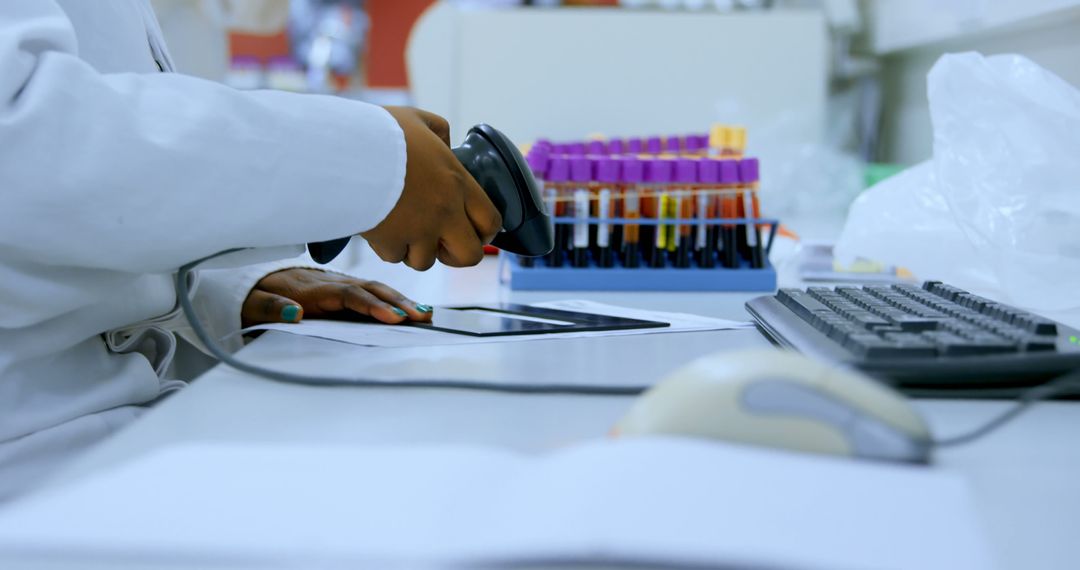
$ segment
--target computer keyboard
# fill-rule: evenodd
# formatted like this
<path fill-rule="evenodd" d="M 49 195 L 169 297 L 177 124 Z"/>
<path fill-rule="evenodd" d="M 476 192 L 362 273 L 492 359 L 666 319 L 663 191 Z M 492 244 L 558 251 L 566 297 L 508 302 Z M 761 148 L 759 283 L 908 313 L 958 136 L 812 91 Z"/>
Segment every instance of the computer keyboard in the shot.
<path fill-rule="evenodd" d="M 826 287 L 779 290 L 775 295 L 760 297 L 747 303 L 747 308 L 765 334 L 777 343 L 813 356 L 854 366 L 912 395 L 1008 397 L 1065 372 L 1080 368 L 1080 331 L 1056 322 L 937 281 L 927 281 L 921 287 L 909 284 Z"/>

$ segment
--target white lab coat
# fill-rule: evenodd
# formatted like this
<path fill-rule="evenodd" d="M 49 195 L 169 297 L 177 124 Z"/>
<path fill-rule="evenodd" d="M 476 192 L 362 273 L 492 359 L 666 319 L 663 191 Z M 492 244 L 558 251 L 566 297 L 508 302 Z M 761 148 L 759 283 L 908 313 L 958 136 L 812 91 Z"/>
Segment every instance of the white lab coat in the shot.
<path fill-rule="evenodd" d="M 66 460 L 131 422 L 149 404 L 183 384 L 167 374 L 186 321 L 177 312 L 171 273 L 182 263 L 232 247 L 261 247 L 296 253 L 298 244 L 355 234 L 375 226 L 396 203 L 405 177 L 405 142 L 400 128 L 384 109 L 342 99 L 273 92 L 239 92 L 209 81 L 158 71 L 173 67 L 148 0 L 3 0 L 0 4 L 0 318 L 0 501 L 30 486 Z M 196 305 L 221 337 L 239 328 L 240 303 L 267 267 L 201 272 Z"/>

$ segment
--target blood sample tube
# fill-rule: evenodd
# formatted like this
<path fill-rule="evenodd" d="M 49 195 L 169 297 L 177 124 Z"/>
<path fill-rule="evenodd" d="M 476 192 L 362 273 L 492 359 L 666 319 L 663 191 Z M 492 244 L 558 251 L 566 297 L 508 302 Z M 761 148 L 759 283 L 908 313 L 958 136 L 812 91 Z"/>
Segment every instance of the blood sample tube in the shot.
<path fill-rule="evenodd" d="M 738 210 L 738 187 L 740 179 L 737 161 L 730 159 L 719 159 L 720 182 L 721 218 L 731 219 L 739 217 Z M 724 267 L 732 268 L 739 267 L 739 230 L 742 226 L 729 223 L 722 226 L 721 237 L 722 244 L 721 249 L 722 255 L 721 259 Z"/>
<path fill-rule="evenodd" d="M 626 153 L 626 146 L 625 141 L 621 139 L 616 138 L 608 141 L 608 155 L 620 155 Z"/>
<path fill-rule="evenodd" d="M 667 249 L 670 229 L 667 224 L 659 223 L 664 219 L 671 217 L 671 197 L 669 185 L 672 183 L 674 160 L 657 158 L 649 160 L 646 170 L 646 183 L 653 196 L 651 202 L 653 213 L 658 222 L 653 228 L 651 243 L 646 251 L 648 266 L 655 268 L 661 268 L 666 266 Z"/>
<path fill-rule="evenodd" d="M 596 168 L 595 177 L 597 190 L 596 209 L 594 216 L 600 220 L 597 224 L 595 259 L 598 266 L 602 268 L 608 268 L 614 266 L 613 237 L 613 227 L 611 223 L 603 221 L 612 217 L 614 198 L 620 178 L 619 173 L 620 162 L 612 157 L 602 157 L 596 161 Z"/>
<path fill-rule="evenodd" d="M 571 264 L 575 267 L 585 267 L 589 266 L 590 232 L 589 224 L 591 195 L 588 183 L 593 179 L 592 166 L 590 159 L 583 157 L 572 157 L 570 164 L 570 178 L 572 186 L 571 195 L 571 208 L 570 217 L 574 218 L 570 251 L 571 257 Z"/>
<path fill-rule="evenodd" d="M 720 178 L 720 162 L 710 158 L 703 158 L 698 163 L 698 184 L 696 200 L 696 216 L 698 223 L 696 227 L 694 252 L 698 266 L 704 268 L 713 268 L 716 264 L 716 252 L 722 245 L 719 239 L 719 226 L 714 222 L 719 214 L 719 200 L 718 189 Z"/>
<path fill-rule="evenodd" d="M 635 137 L 627 139 L 627 146 L 626 151 L 631 154 L 642 154 L 644 151 L 644 141 L 640 138 Z"/>
<path fill-rule="evenodd" d="M 568 154 L 574 157 L 580 156 L 584 156 L 586 153 L 586 147 L 585 143 L 581 142 L 574 143 L 567 144 L 567 154 Z"/>
<path fill-rule="evenodd" d="M 621 158 L 620 187 L 622 198 L 622 216 L 625 220 L 623 228 L 622 251 L 622 263 L 624 267 L 635 268 L 640 267 L 640 226 L 630 221 L 640 218 L 641 212 L 641 205 L 640 186 L 644 181 L 645 163 L 639 158 L 635 156 Z"/>
<path fill-rule="evenodd" d="M 645 145 L 645 152 L 654 155 L 660 155 L 663 151 L 663 145 L 661 137 L 657 136 L 646 138 Z"/>
<path fill-rule="evenodd" d="M 687 158 L 676 160 L 673 185 L 673 195 L 675 202 L 674 215 L 681 220 L 693 219 L 696 199 L 695 192 L 698 182 L 698 166 L 696 160 Z M 694 245 L 692 233 L 693 225 L 687 222 L 676 222 L 672 234 L 673 239 L 668 249 L 674 248 L 673 265 L 678 268 L 690 268 Z"/>
<path fill-rule="evenodd" d="M 549 163 L 543 197 L 545 205 L 553 217 L 558 218 L 566 217 L 567 211 L 565 196 L 566 192 L 566 187 L 570 180 L 570 171 L 569 158 L 565 156 L 553 156 Z M 554 226 L 555 247 L 545 259 L 548 267 L 562 267 L 567 246 L 568 224 L 558 221 Z"/>
<path fill-rule="evenodd" d="M 758 199 L 758 190 L 760 175 L 758 158 L 748 158 L 739 161 L 740 183 L 743 189 L 743 206 L 746 218 L 760 219 L 760 205 Z M 747 247 L 752 268 L 764 268 L 765 255 L 761 239 L 760 228 L 758 224 L 746 224 L 746 231 Z"/>
<path fill-rule="evenodd" d="M 696 156 L 700 154 L 700 141 L 697 135 L 689 135 L 685 137 L 685 146 L 683 154 L 690 156 Z"/>
<path fill-rule="evenodd" d="M 667 153 L 677 155 L 682 152 L 681 137 L 677 135 L 671 135 L 666 138 L 664 146 Z"/>
<path fill-rule="evenodd" d="M 600 140 L 594 140 L 588 142 L 586 148 L 587 154 L 597 156 L 599 156 L 607 154 L 606 144 Z"/>

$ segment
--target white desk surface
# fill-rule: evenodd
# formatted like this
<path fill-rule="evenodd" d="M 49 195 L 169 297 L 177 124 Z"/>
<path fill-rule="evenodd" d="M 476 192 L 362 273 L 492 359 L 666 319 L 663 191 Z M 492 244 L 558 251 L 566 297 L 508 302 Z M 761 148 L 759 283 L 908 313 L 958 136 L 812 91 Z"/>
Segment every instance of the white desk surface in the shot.
<path fill-rule="evenodd" d="M 254 378 L 219 365 L 130 427 L 73 463 L 53 484 L 73 480 L 162 446 L 182 442 L 223 442 L 474 443 L 537 453 L 580 440 L 602 436 L 631 403 L 630 397 L 495 394 L 469 391 L 320 388 L 281 384 Z M 500 379 L 526 374 L 534 381 L 566 381 L 571 379 L 652 381 L 697 356 L 716 351 L 769 346 L 756 330 L 740 330 L 442 347 L 387 349 L 360 347 L 278 333 L 266 335 L 244 349 L 240 356 L 264 365 L 297 371 L 392 378 L 447 376 Z M 937 453 L 934 468 L 959 471 L 969 480 L 1000 568 L 1076 568 L 1080 563 L 1073 544 L 1080 530 L 1080 404 L 1051 401 L 1040 405 L 982 441 Z M 742 304 L 754 294 L 510 292 L 497 285 L 493 258 L 474 269 L 450 270 L 438 266 L 422 276 L 400 266 L 362 264 L 357 274 L 389 283 L 421 302 L 437 304 L 502 301 L 527 302 L 565 298 L 580 298 L 651 309 L 689 312 L 731 319 L 748 319 Z M 920 400 L 916 402 L 937 435 L 950 435 L 976 426 L 1009 404 L 999 401 Z"/>

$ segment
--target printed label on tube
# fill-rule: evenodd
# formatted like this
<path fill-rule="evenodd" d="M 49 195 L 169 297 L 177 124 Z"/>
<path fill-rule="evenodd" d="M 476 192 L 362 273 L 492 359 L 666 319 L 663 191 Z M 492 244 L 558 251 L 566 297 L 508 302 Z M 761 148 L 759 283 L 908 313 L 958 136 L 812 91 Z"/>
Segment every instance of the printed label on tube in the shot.
<path fill-rule="evenodd" d="M 598 217 L 603 220 L 610 217 L 611 189 L 604 188 L 598 191 Z M 610 224 L 603 222 L 598 223 L 597 240 L 598 247 L 609 247 L 610 243 Z"/>
<path fill-rule="evenodd" d="M 573 195 L 574 205 L 574 217 L 579 221 L 575 222 L 573 236 L 573 246 L 576 248 L 587 248 L 589 244 L 589 228 L 587 220 L 589 216 L 589 194 L 588 189 L 580 189 L 575 190 Z"/>

